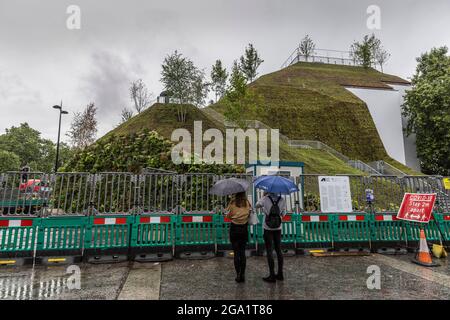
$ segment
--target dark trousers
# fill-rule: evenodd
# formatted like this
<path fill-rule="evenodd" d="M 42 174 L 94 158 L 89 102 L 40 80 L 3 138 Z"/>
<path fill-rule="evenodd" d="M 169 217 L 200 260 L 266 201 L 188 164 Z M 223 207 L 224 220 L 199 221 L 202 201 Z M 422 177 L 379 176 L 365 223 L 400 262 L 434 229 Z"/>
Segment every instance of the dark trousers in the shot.
<path fill-rule="evenodd" d="M 273 250 L 275 250 L 277 256 L 278 264 L 278 273 L 281 274 L 283 273 L 283 257 L 281 249 L 281 230 L 264 230 L 264 239 L 267 257 L 269 267 L 270 275 L 273 276 L 275 275 L 274 266 Z"/>
<path fill-rule="evenodd" d="M 245 251 L 248 238 L 248 228 L 247 224 L 243 225 L 238 225 L 231 223 L 230 230 L 230 240 L 234 254 L 234 264 L 237 275 L 244 276 L 246 267 L 246 256 Z"/>

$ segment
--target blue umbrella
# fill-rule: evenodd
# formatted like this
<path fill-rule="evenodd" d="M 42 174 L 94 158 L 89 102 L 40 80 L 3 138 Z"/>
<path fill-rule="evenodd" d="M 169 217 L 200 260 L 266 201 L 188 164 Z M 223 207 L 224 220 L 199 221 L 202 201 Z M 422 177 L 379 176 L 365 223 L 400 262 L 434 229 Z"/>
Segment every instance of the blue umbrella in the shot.
<path fill-rule="evenodd" d="M 272 175 L 274 176 L 262 176 L 258 178 L 254 181 L 254 184 L 257 189 L 261 189 L 270 193 L 281 194 L 289 194 L 295 192 L 299 190 L 296 184 L 289 179 L 279 176 Z"/>

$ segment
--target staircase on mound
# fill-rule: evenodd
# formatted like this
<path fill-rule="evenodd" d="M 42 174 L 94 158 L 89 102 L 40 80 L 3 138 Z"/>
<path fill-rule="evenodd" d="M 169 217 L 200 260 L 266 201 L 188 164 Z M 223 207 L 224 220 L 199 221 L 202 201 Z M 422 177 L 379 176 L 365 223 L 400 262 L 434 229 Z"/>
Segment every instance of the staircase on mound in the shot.
<path fill-rule="evenodd" d="M 373 175 L 382 175 L 405 176 L 406 174 L 389 164 L 381 160 L 372 162 L 368 164 L 358 159 L 351 159 L 340 152 L 320 141 L 306 140 L 292 140 L 286 136 L 280 133 L 280 139 L 292 148 L 313 149 L 326 151 L 350 166 L 363 172 Z M 211 108 L 203 108 L 202 111 L 212 120 L 220 122 L 226 127 L 232 128 L 238 126 L 232 122 L 225 119 L 224 115 Z M 250 128 L 271 130 L 272 128 L 266 124 L 258 120 L 248 120 L 246 125 Z"/>

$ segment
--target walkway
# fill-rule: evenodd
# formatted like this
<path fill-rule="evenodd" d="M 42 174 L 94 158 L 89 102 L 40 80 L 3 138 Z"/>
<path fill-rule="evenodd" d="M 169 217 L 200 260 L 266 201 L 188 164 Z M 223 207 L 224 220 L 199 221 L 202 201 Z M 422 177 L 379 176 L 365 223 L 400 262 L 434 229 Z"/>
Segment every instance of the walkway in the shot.
<path fill-rule="evenodd" d="M 395 256 L 374 255 L 364 257 L 322 257 L 298 256 L 285 258 L 285 281 L 272 284 L 264 283 L 261 278 L 267 271 L 265 257 L 252 257 L 248 259 L 247 280 L 245 284 L 235 284 L 232 258 L 216 258 L 208 260 L 178 260 L 162 263 L 138 263 L 128 262 L 106 265 L 81 264 L 81 290 L 67 288 L 66 284 L 70 274 L 66 274 L 66 266 L 36 267 L 4 267 L 0 269 L 0 299 L 194 299 L 376 299 L 448 299 L 450 295 L 450 270 L 446 260 L 439 261 L 442 265 L 436 268 L 425 268 L 410 263 L 411 255 Z M 379 265 L 381 273 L 381 289 L 368 289 L 367 284 L 368 277 L 367 268 L 372 265 Z"/>

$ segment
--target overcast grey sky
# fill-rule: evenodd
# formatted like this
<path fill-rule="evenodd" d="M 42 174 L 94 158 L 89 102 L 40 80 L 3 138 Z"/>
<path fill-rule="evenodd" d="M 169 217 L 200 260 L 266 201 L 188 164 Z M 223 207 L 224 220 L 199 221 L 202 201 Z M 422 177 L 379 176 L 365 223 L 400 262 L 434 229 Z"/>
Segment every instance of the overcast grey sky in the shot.
<path fill-rule="evenodd" d="M 241 55 L 248 42 L 253 43 L 265 61 L 260 68 L 260 74 L 277 71 L 304 35 L 309 33 L 319 48 L 347 50 L 352 42 L 372 32 L 366 25 L 368 5 L 378 5 L 381 10 L 381 29 L 374 31 L 392 55 L 384 71 L 406 78 L 414 73 L 417 56 L 435 46 L 450 45 L 450 0 L 308 0 L 167 0 L 161 1 L 113 0 L 0 0 L 0 132 L 9 127 L 24 122 L 41 131 L 44 137 L 55 140 L 57 132 L 57 112 L 50 107 L 61 100 L 70 112 L 81 110 L 89 102 L 95 102 L 99 110 L 99 136 L 113 128 L 120 121 L 120 110 L 126 106 L 131 107 L 127 88 L 130 82 L 141 77 L 156 96 L 162 89 L 160 82 L 160 65 L 166 55 L 176 50 L 191 58 L 197 66 L 208 72 L 216 59 L 221 59 L 228 68 Z M 66 26 L 68 5 L 78 5 L 81 10 L 81 30 L 69 30 Z M 63 120 L 63 133 L 68 129 L 73 114 Z"/>

